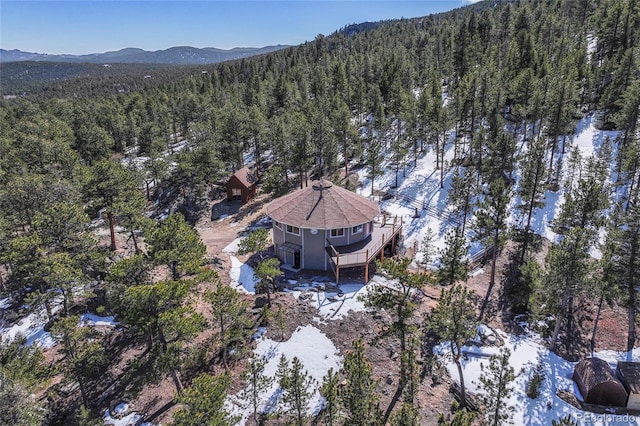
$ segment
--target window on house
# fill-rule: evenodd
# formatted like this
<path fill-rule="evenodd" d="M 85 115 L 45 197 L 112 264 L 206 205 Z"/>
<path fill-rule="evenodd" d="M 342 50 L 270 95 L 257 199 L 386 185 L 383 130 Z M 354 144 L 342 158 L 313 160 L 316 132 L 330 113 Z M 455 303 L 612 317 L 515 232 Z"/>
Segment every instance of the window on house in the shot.
<path fill-rule="evenodd" d="M 340 237 L 344 236 L 344 228 L 340 228 L 336 229 L 331 229 L 331 237 Z"/>
<path fill-rule="evenodd" d="M 287 232 L 292 234 L 299 235 L 300 233 L 300 229 L 297 227 L 291 225 L 287 225 L 286 228 Z"/>
<path fill-rule="evenodd" d="M 357 234 L 363 231 L 363 225 L 361 224 L 359 225 L 357 225 L 352 228 L 352 234 Z"/>
<path fill-rule="evenodd" d="M 280 222 L 276 221 L 274 221 L 274 224 L 276 228 L 281 229 L 282 229 L 282 226 Z"/>

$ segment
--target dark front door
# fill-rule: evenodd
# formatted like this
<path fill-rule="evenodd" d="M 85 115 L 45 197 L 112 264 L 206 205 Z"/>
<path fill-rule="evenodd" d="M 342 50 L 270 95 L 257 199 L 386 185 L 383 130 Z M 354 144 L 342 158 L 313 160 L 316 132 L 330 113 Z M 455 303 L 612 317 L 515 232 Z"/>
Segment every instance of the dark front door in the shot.
<path fill-rule="evenodd" d="M 296 251 L 295 253 L 294 251 L 294 260 L 293 267 L 297 269 L 301 268 L 300 267 L 300 251 Z"/>

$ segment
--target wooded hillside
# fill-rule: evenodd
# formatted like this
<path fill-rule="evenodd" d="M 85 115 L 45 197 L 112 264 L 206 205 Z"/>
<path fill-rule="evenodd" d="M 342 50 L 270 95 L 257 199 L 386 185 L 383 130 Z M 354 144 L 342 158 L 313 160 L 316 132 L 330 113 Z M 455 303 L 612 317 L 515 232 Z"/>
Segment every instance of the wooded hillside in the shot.
<path fill-rule="evenodd" d="M 495 279 L 495 258 L 508 239 L 518 245 L 509 279 L 510 311 L 547 319 L 551 348 L 562 354 L 576 353 L 588 341 L 573 341 L 585 317 L 583 299 L 621 304 L 628 313 L 628 351 L 635 346 L 640 268 L 640 3 L 636 0 L 524 0 L 482 2 L 446 13 L 420 18 L 394 20 L 337 31 L 304 44 L 257 57 L 204 67 L 98 74 L 28 86 L 27 93 L 0 103 L 0 290 L 13 298 L 12 307 L 44 311 L 64 357 L 54 371 L 44 366 L 40 349 L 0 341 L 2 396 L 0 419 L 19 418 L 18 424 L 87 424 L 105 401 L 95 401 L 111 384 L 97 380 L 116 363 L 109 338 L 100 339 L 88 328 L 77 327 L 76 300 L 90 301 L 83 307 L 115 315 L 132 341 L 146 343 L 138 364 L 117 367 L 133 381 L 143 384 L 146 370 L 172 377 L 182 404 L 194 395 L 182 389 L 210 365 L 227 366 L 227 351 L 252 333 L 244 315 L 247 308 L 236 296 L 208 292 L 205 301 L 216 310 L 224 299 L 229 310 L 211 328 L 228 330 L 206 349 L 189 346 L 210 321 L 189 302 L 202 282 L 224 292 L 205 255 L 205 248 L 191 225 L 208 214 L 219 184 L 249 161 L 256 168 L 264 193 L 282 194 L 320 176 L 344 183 L 353 168 L 366 169 L 371 181 L 380 176 L 383 157 L 397 174 L 429 150 L 437 153 L 439 174 L 457 168 L 449 203 L 457 205 L 462 236 L 468 225 L 493 257 L 491 283 L 482 313 Z M 532 230 L 531 217 L 543 204 L 543 192 L 564 189 L 566 202 L 552 224 L 561 238 L 552 244 L 543 266 L 532 260 L 541 240 Z M 577 120 L 595 112 L 599 128 L 620 130 L 620 138 L 605 141 L 592 159 L 572 153 L 564 162 L 565 136 L 574 132 Z M 42 391 L 41 382 L 59 372 L 79 385 L 74 401 L 52 395 L 32 404 L 28 394 Z M 109 248 L 97 243 L 95 218 L 128 234 L 135 245 L 134 253 L 119 254 L 113 238 Z M 230 385 L 219 375 L 214 383 L 192 382 L 224 395 Z M 507 208 L 515 198 L 521 221 L 513 227 L 506 224 Z M 440 283 L 459 281 L 455 263 L 450 273 L 439 271 Z M 455 154 L 451 162 L 444 158 L 452 143 Z M 183 412 L 176 424 L 192 424 Z M 598 261 L 591 254 L 595 247 L 602 253 Z"/>

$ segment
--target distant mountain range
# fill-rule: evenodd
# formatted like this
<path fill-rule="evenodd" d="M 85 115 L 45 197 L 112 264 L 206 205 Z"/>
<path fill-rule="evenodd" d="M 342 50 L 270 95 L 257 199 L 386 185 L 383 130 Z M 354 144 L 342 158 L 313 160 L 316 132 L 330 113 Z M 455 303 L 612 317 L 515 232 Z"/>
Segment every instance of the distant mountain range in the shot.
<path fill-rule="evenodd" d="M 71 55 L 67 54 L 55 55 L 26 52 L 19 50 L 10 50 L 0 49 L 0 63 L 32 61 L 103 64 L 116 63 L 157 64 L 191 65 L 210 64 L 268 53 L 289 47 L 285 45 L 277 45 L 258 48 L 235 48 L 227 50 L 209 47 L 205 48 L 196 48 L 187 46 L 173 47 L 163 50 L 151 51 L 135 48 L 127 48 L 115 51 L 82 55 Z"/>

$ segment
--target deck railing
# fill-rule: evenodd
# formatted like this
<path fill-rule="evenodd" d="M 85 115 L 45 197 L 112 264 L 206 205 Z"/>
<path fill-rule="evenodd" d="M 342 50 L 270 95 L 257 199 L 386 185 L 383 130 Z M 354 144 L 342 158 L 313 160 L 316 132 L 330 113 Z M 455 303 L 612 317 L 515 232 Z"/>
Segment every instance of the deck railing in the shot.
<path fill-rule="evenodd" d="M 370 247 L 361 251 L 353 253 L 339 253 L 333 245 L 327 240 L 328 246 L 330 251 L 331 265 L 334 270 L 341 267 L 359 266 L 367 264 L 379 254 L 389 242 L 389 241 L 402 231 L 402 218 L 400 218 L 399 224 L 397 216 L 393 218 L 389 233 L 383 233 L 380 240 Z M 387 220 L 386 216 L 379 216 L 382 218 L 379 222 L 376 217 L 376 222 L 382 223 L 382 226 L 387 226 L 386 221 Z"/>

